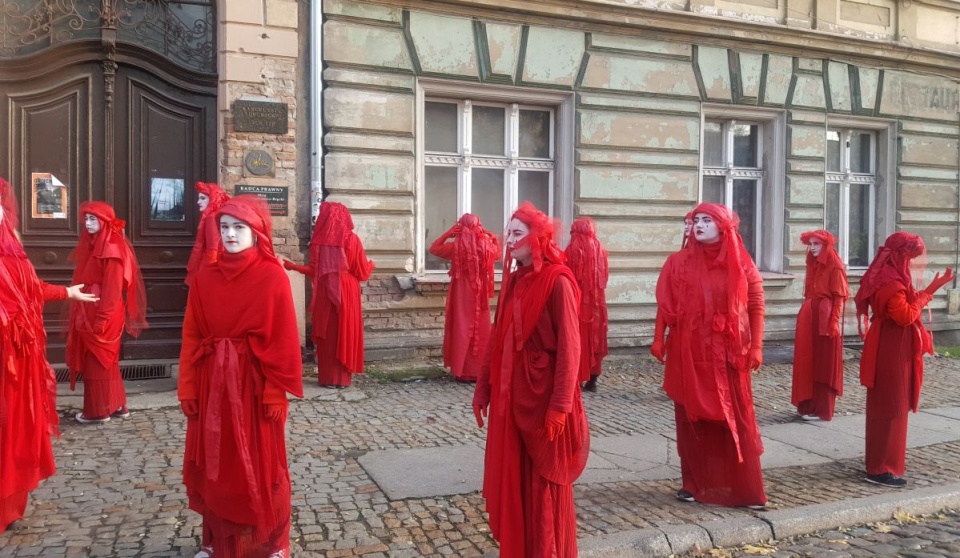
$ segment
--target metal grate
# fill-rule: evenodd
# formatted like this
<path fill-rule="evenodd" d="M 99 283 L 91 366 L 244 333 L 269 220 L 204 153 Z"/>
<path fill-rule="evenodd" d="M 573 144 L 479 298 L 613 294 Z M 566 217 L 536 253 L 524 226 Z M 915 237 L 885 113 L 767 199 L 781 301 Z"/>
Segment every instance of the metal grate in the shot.
<path fill-rule="evenodd" d="M 125 381 L 150 380 L 172 378 L 172 364 L 165 362 L 160 363 L 129 363 L 125 364 L 121 363 L 121 377 Z M 64 383 L 69 382 L 69 369 L 65 366 L 54 367 L 57 383 Z M 77 381 L 82 382 L 82 375 Z"/>

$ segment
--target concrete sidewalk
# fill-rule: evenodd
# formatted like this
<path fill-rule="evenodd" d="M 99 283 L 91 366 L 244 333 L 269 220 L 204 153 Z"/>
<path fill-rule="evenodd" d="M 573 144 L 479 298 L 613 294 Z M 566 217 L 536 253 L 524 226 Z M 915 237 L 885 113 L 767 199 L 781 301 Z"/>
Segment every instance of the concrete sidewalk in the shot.
<path fill-rule="evenodd" d="M 583 394 L 594 440 L 589 467 L 575 488 L 582 557 L 661 556 L 719 545 L 731 545 L 890 517 L 895 509 L 915 514 L 960 504 L 960 360 L 929 359 L 920 414 L 912 415 L 907 467 L 908 489 L 896 491 L 862 482 L 864 390 L 856 383 L 856 361 L 848 362 L 845 396 L 838 402 L 836 419 L 832 423 L 800 422 L 789 402 L 790 365 L 766 365 L 754 379 L 756 410 L 767 450 L 764 458 L 768 511 L 759 512 L 679 502 L 674 497 L 679 477 L 673 442 L 673 404 L 661 393 L 662 367 L 647 359 L 616 358 L 607 363 L 598 393 Z M 397 558 L 496 555 L 496 545 L 489 533 L 479 489 L 485 431 L 477 430 L 470 407 L 473 386 L 446 378 L 405 383 L 383 382 L 361 375 L 348 390 L 325 390 L 306 379 L 307 398 L 292 403 L 289 422 L 288 453 L 294 494 L 291 537 L 294 556 L 361 556 Z M 81 426 L 71 419 L 80 406 L 79 394 L 63 394 L 60 400 L 62 438 L 54 444 L 59 472 L 34 491 L 26 518 L 0 537 L 0 556 L 98 556 L 191 557 L 199 544 L 200 518 L 188 509 L 180 475 L 185 424 L 170 382 L 130 388 L 141 393 L 130 396 L 131 417 L 97 426 Z"/>

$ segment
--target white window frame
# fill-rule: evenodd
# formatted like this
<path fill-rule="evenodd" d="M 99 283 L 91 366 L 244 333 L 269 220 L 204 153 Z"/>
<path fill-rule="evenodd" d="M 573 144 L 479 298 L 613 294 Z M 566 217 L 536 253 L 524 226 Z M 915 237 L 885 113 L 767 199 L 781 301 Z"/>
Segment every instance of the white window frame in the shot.
<path fill-rule="evenodd" d="M 575 106 L 573 94 L 508 87 L 479 85 L 422 78 L 417 81 L 416 96 L 416 251 L 416 269 L 418 275 L 446 275 L 446 270 L 426 270 L 427 241 L 423 238 L 425 223 L 425 209 L 424 166 L 443 166 L 445 157 L 448 165 L 462 168 L 458 178 L 457 212 L 461 216 L 466 210 L 471 194 L 471 169 L 476 168 L 505 168 L 505 207 L 517 206 L 519 170 L 549 170 L 552 186 L 549 190 L 549 207 L 546 212 L 566 223 L 573 222 L 573 172 L 575 128 Z M 539 109 L 548 108 L 552 110 L 551 148 L 552 160 L 519 159 L 519 137 L 511 133 L 510 118 L 519 118 L 519 110 L 528 108 Z M 425 102 L 429 100 L 456 102 L 461 115 L 458 120 L 458 154 L 427 153 L 425 147 L 424 119 Z M 472 133 L 469 113 L 475 105 L 507 107 L 505 156 L 472 155 Z M 566 243 L 568 231 L 563 231 L 561 242 Z"/>
<path fill-rule="evenodd" d="M 895 231 L 896 185 L 896 144 L 894 140 L 897 136 L 894 121 L 848 117 L 828 117 L 825 126 L 825 143 L 827 133 L 831 130 L 838 130 L 844 132 L 869 132 L 873 134 L 874 147 L 871 157 L 872 180 L 867 180 L 866 175 L 850 173 L 845 138 L 841 138 L 841 172 L 830 172 L 827 168 L 826 155 L 824 161 L 824 211 L 823 226 L 826 227 L 826 184 L 841 182 L 840 206 L 840 238 L 838 238 L 838 252 L 848 269 L 863 271 L 867 266 L 849 267 L 848 262 L 849 206 L 849 184 L 854 183 L 870 183 L 874 186 L 870 190 L 870 205 L 871 211 L 869 237 L 868 264 L 875 258 L 877 248 L 884 239 Z"/>
<path fill-rule="evenodd" d="M 785 111 L 755 108 L 711 105 L 703 103 L 701 113 L 700 155 L 698 180 L 699 186 L 698 202 L 703 200 L 703 181 L 705 176 L 725 176 L 725 204 L 729 205 L 732 200 L 733 181 L 740 178 L 757 180 L 756 245 L 756 264 L 761 271 L 782 273 L 784 268 L 783 247 L 784 221 L 786 135 Z M 705 136 L 702 132 L 708 119 L 725 121 L 722 129 L 728 130 L 729 121 L 759 125 L 758 148 L 758 166 L 755 170 L 744 169 L 705 167 L 703 157 Z M 724 141 L 732 142 L 732 135 L 724 134 Z M 732 145 L 726 145 L 726 151 L 732 154 Z"/>

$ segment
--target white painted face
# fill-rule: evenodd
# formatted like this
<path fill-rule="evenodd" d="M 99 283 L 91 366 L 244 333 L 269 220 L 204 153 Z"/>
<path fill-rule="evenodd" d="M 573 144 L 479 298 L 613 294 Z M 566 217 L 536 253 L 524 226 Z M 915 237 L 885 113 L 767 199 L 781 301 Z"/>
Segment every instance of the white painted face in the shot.
<path fill-rule="evenodd" d="M 823 248 L 823 244 L 820 240 L 815 238 L 811 238 L 809 242 L 809 251 L 814 257 L 818 257 L 822 252 Z"/>
<path fill-rule="evenodd" d="M 220 226 L 221 236 L 224 247 L 227 252 L 233 254 L 238 253 L 250 248 L 254 245 L 254 234 L 252 229 L 247 223 L 232 216 L 224 214 L 220 218 Z"/>
<path fill-rule="evenodd" d="M 705 213 L 697 213 L 694 217 L 694 231 L 697 241 L 704 244 L 714 244 L 720 241 L 720 232 L 717 225 L 709 214 Z"/>
<path fill-rule="evenodd" d="M 93 214 L 87 213 L 85 216 L 84 225 L 88 233 L 92 235 L 96 235 L 101 229 L 102 225 L 99 219 Z"/>
<path fill-rule="evenodd" d="M 210 200 L 208 195 L 202 193 L 198 193 L 198 197 L 197 204 L 200 212 L 204 212 L 207 208 Z"/>
<path fill-rule="evenodd" d="M 504 242 L 507 248 L 515 259 L 519 261 L 522 265 L 529 265 L 532 261 L 532 251 L 529 244 L 518 245 L 521 241 L 527 237 L 530 231 L 528 225 L 518 219 L 514 218 L 508 223 L 505 234 Z"/>
<path fill-rule="evenodd" d="M 2 205 L 0 205 L 0 223 L 2 223 L 3 222 L 4 214 Z"/>
<path fill-rule="evenodd" d="M 685 217 L 684 222 L 684 230 L 683 234 L 684 240 L 688 238 L 693 228 L 693 220 Z"/>

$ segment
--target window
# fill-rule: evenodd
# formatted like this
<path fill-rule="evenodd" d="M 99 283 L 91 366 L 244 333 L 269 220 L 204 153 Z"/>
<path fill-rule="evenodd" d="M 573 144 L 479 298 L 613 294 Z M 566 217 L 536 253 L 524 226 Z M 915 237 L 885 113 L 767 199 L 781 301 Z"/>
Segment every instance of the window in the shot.
<path fill-rule="evenodd" d="M 704 124 L 703 179 L 702 198 L 704 202 L 723 204 L 737 212 L 741 220 L 740 232 L 747 250 L 756 261 L 760 248 L 760 213 L 764 172 L 761 163 L 762 142 L 760 124 L 733 120 L 726 121 L 708 120 Z"/>
<path fill-rule="evenodd" d="M 427 248 L 466 212 L 477 214 L 486 228 L 499 234 L 504 229 L 506 221 L 519 203 L 528 199 L 547 214 L 567 219 L 572 213 L 572 173 L 564 171 L 560 162 L 572 161 L 572 156 L 564 155 L 565 150 L 572 150 L 572 141 L 561 139 L 560 129 L 565 126 L 572 136 L 565 111 L 572 111 L 572 98 L 568 96 L 530 94 L 520 95 L 510 91 L 498 91 L 483 97 L 476 97 L 476 87 L 456 93 L 473 93 L 452 98 L 450 88 L 430 83 L 422 92 L 421 203 L 422 270 L 440 272 L 449 268 L 449 262 L 428 254 Z"/>
<path fill-rule="evenodd" d="M 839 254 L 848 267 L 867 267 L 875 251 L 874 247 L 877 199 L 877 135 L 872 131 L 837 128 L 828 128 L 827 133 L 827 149 L 824 227 L 838 239 Z"/>
<path fill-rule="evenodd" d="M 736 212 L 740 219 L 740 231 L 745 247 L 761 271 L 779 273 L 783 271 L 783 230 L 785 167 L 785 120 L 783 111 L 771 110 L 705 106 L 702 125 L 701 170 L 701 201 L 725 205 Z"/>

